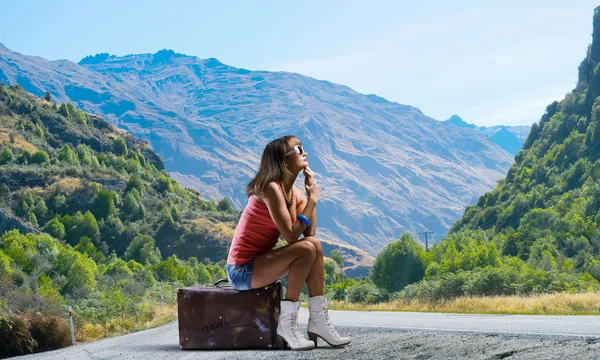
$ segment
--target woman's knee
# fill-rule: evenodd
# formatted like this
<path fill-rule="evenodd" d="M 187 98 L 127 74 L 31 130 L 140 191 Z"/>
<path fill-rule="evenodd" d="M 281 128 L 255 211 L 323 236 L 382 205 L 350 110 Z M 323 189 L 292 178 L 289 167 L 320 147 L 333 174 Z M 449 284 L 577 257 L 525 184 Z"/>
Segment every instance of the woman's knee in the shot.
<path fill-rule="evenodd" d="M 323 253 L 322 244 L 320 239 L 313 236 L 309 236 L 302 239 L 308 241 L 313 244 L 317 256 L 321 255 L 322 257 Z"/>
<path fill-rule="evenodd" d="M 298 250 L 302 257 L 306 257 L 314 259 L 316 256 L 316 250 L 315 246 L 312 242 L 308 241 L 299 241 L 298 240 L 297 245 Z"/>

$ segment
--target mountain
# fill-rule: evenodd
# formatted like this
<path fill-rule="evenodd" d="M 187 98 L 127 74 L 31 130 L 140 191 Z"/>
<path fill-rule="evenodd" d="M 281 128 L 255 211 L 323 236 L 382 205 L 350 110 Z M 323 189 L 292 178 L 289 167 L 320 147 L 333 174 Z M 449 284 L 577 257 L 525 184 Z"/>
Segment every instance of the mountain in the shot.
<path fill-rule="evenodd" d="M 516 256 L 538 268 L 548 271 L 553 270 L 569 273 L 587 274 L 600 279 L 600 174 L 600 6 L 594 12 L 592 42 L 579 68 L 578 84 L 562 101 L 549 104 L 539 122 L 534 123 L 521 151 L 517 155 L 505 178 L 500 181 L 495 189 L 481 196 L 477 203 L 467 208 L 462 218 L 452 225 L 452 234 L 465 230 L 485 231 L 488 238 L 492 238 L 504 255 Z"/>
<path fill-rule="evenodd" d="M 458 115 L 454 114 L 448 119 L 444 121 L 459 127 L 461 127 L 475 129 L 478 127 L 474 124 L 470 124 L 466 122 L 461 118 Z"/>
<path fill-rule="evenodd" d="M 149 142 L 154 150 L 161 155 L 167 169 L 175 179 L 195 188 L 208 198 L 218 199 L 225 196 L 240 211 L 246 204 L 245 187 L 256 172 L 264 146 L 273 138 L 293 133 L 302 140 L 308 152 L 309 162 L 324 190 L 318 208 L 319 217 L 318 236 L 333 243 L 347 244 L 374 254 L 392 238 L 405 231 L 416 232 L 427 229 L 443 235 L 466 207 L 494 186 L 511 164 L 512 156 L 479 133 L 466 133 L 457 127 L 428 118 L 417 108 L 388 101 L 375 95 L 362 95 L 347 87 L 288 72 L 251 71 L 226 65 L 214 58 L 202 59 L 165 50 L 152 54 L 141 54 L 118 57 L 106 54 L 87 57 L 78 64 L 65 60 L 49 61 L 42 58 L 22 55 L 0 46 L 0 81 L 19 85 L 40 97 L 49 90 L 57 102 L 70 101 L 89 112 L 104 117 L 112 123 Z M 301 177 L 296 185 L 303 187 Z"/>
<path fill-rule="evenodd" d="M 505 150 L 515 156 L 519 151 L 529 132 L 530 127 L 526 126 L 508 126 L 500 125 L 488 127 L 477 127 L 476 125 L 467 123 L 457 115 L 453 115 L 448 119 L 444 121 L 446 122 L 462 128 L 478 130 L 486 136 L 493 142 Z"/>
<path fill-rule="evenodd" d="M 100 118 L 77 109 L 70 103 L 61 106 L 39 99 L 24 91 L 19 85 L 4 87 L 0 85 L 0 235 L 13 228 L 25 233 L 45 231 L 76 246 L 81 236 L 86 236 L 106 255 L 114 250 L 119 257 L 128 252 L 129 246 L 137 241 L 152 239 L 161 255 L 165 257 L 175 254 L 180 258 L 209 259 L 216 262 L 225 259 L 239 215 L 224 198 L 217 204 L 201 197 L 197 191 L 183 188 L 166 174 L 160 156 L 152 151 L 147 142 L 140 140 Z M 349 276 L 363 275 L 372 263 L 372 257 L 359 249 L 346 245 L 340 245 L 324 242 L 323 247 L 329 251 L 337 248 L 343 256 Z M 88 219 L 95 231 L 82 233 L 78 220 Z M 56 233 L 56 227 L 63 229 Z"/>

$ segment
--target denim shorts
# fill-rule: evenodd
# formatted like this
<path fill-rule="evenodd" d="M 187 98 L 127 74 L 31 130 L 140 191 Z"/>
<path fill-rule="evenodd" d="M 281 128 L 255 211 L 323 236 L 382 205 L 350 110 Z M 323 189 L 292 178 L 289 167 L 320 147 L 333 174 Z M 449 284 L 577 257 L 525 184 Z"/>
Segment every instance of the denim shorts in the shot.
<path fill-rule="evenodd" d="M 254 259 L 245 264 L 239 264 L 235 265 L 231 264 L 227 264 L 227 274 L 228 280 L 230 284 L 234 289 L 239 290 L 251 290 L 251 279 L 254 263 Z"/>

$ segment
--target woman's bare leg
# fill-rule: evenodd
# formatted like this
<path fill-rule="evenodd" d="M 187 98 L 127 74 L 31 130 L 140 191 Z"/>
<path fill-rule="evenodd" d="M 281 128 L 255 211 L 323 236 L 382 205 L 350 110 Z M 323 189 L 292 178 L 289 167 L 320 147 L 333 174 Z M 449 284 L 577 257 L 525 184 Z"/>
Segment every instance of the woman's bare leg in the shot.
<path fill-rule="evenodd" d="M 309 236 L 302 239 L 302 241 L 310 241 L 314 245 L 316 252 L 316 256 L 309 273 L 306 281 L 309 292 L 309 296 L 314 296 L 323 295 L 324 289 L 324 267 L 323 252 L 321 243 L 320 239 L 313 236 Z"/>
<path fill-rule="evenodd" d="M 298 241 L 289 245 L 270 251 L 255 258 L 251 280 L 251 288 L 258 288 L 270 284 L 279 279 L 288 271 L 288 277 L 287 288 L 285 300 L 293 301 L 297 301 L 303 285 L 305 283 L 316 256 L 316 250 L 314 244 L 309 241 Z"/>

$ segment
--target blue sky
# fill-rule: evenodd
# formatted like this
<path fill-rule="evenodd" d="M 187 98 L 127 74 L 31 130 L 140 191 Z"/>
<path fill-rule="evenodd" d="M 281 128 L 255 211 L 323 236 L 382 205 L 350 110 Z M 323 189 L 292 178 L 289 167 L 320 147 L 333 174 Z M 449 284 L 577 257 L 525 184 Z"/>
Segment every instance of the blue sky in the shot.
<path fill-rule="evenodd" d="M 591 40 L 593 8 L 599 4 L 593 1 L 504 1 L 500 2 L 470 1 L 427 1 L 417 5 L 415 1 L 135 1 L 47 1 L 13 1 L 3 4 L 0 25 L 0 42 L 12 50 L 23 54 L 78 61 L 86 55 L 106 52 L 120 56 L 135 53 L 153 53 L 164 48 L 203 58 L 214 57 L 229 65 L 255 70 L 280 70 L 291 71 L 349 86 L 362 93 L 373 93 L 392 101 L 415 106 L 431 117 L 442 120 L 456 113 L 468 122 L 483 126 L 499 124 L 528 125 L 539 119 L 548 103 L 560 99 L 576 85 L 578 67 Z"/>

